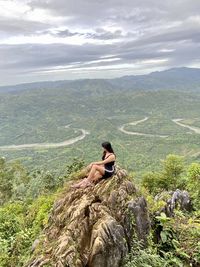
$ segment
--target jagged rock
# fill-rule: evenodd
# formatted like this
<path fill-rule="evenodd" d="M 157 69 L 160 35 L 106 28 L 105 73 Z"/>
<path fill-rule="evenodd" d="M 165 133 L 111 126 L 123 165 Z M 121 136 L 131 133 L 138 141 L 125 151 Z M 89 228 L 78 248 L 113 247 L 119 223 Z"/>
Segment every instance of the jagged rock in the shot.
<path fill-rule="evenodd" d="M 135 218 L 136 224 L 136 231 L 138 235 L 139 239 L 142 239 L 144 242 L 145 247 L 147 245 L 147 241 L 146 239 L 150 229 L 150 222 L 149 215 L 147 209 L 147 203 L 144 197 L 140 197 L 134 201 L 133 200 L 129 202 L 128 207 L 133 213 Z"/>
<path fill-rule="evenodd" d="M 155 199 L 156 201 L 161 200 L 165 199 L 165 202 L 166 200 L 166 204 L 161 211 L 165 213 L 168 217 L 173 217 L 174 215 L 174 211 L 177 206 L 178 205 L 179 205 L 181 210 L 184 211 L 189 211 L 189 213 L 192 209 L 192 205 L 190 197 L 188 192 L 184 190 L 182 191 L 178 189 L 176 189 L 176 190 L 172 192 L 168 192 L 168 199 L 166 199 L 166 192 L 162 193 L 161 194 L 156 196 Z"/>
<path fill-rule="evenodd" d="M 62 195 L 54 204 L 49 219 L 48 224 L 44 230 L 44 234 L 45 238 L 41 240 L 40 247 L 35 250 L 31 260 L 25 265 L 29 267 L 47 266 L 62 267 L 66 266 L 71 267 L 121 267 L 123 257 L 130 251 L 131 241 L 136 231 L 140 239 L 141 238 L 145 239 L 149 229 L 149 221 L 148 212 L 146 208 L 146 201 L 143 197 L 138 198 L 136 189 L 128 176 L 126 171 L 117 167 L 115 175 L 111 178 L 102 180 L 94 186 L 83 189 L 76 189 L 66 188 Z M 135 222 L 131 221 L 135 217 Z"/>

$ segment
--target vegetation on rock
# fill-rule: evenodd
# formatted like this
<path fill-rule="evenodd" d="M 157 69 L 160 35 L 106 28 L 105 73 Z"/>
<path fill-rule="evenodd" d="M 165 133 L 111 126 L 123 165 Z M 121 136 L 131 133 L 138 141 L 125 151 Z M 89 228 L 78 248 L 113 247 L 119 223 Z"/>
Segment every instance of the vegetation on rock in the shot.
<path fill-rule="evenodd" d="M 200 163 L 185 164 L 183 157 L 177 155 L 169 154 L 161 163 L 159 171 L 146 172 L 141 181 L 137 179 L 136 174 L 127 173 L 118 166 L 118 173 L 110 179 L 101 181 L 93 187 L 89 187 L 85 189 L 72 189 L 68 186 L 77 179 L 81 179 L 85 174 L 83 170 L 84 162 L 76 160 L 66 168 L 64 175 L 54 175 L 54 173 L 37 171 L 30 172 L 18 162 L 7 162 L 3 157 L 0 161 L 0 192 L 1 196 L 0 217 L 0 267 L 39 266 L 61 266 L 67 263 L 70 267 L 81 266 L 114 266 L 118 267 L 123 265 L 127 267 L 158 266 L 190 266 L 197 267 L 200 263 L 200 203 L 199 199 L 200 189 Z M 174 202 L 174 211 L 168 213 L 166 209 L 173 197 L 177 196 L 177 192 L 187 192 L 192 205 L 188 211 L 179 199 Z"/>

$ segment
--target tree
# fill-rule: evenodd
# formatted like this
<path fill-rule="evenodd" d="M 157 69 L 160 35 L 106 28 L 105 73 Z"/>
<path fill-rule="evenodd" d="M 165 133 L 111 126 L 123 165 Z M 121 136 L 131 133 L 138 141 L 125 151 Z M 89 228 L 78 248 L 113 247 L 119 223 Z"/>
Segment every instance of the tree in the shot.
<path fill-rule="evenodd" d="M 4 203 L 6 201 L 11 198 L 12 194 L 13 182 L 13 175 L 12 171 L 7 169 L 6 162 L 4 158 L 0 158 L 0 205 Z"/>
<path fill-rule="evenodd" d="M 165 160 L 161 160 L 162 164 L 162 170 L 159 172 L 148 172 L 143 175 L 142 180 L 142 185 L 146 187 L 150 192 L 151 193 L 155 194 L 162 190 L 174 190 L 178 187 L 182 187 L 183 183 L 183 179 L 181 176 L 184 170 L 184 164 L 183 157 L 181 156 L 176 155 L 172 154 L 168 154 Z"/>
<path fill-rule="evenodd" d="M 175 154 L 168 154 L 165 160 L 161 160 L 163 168 L 162 174 L 163 176 L 163 187 L 164 185 L 166 190 L 171 190 L 175 189 L 181 185 L 181 174 L 183 173 L 184 169 L 184 163 L 183 156 L 173 155 Z"/>
<path fill-rule="evenodd" d="M 194 205 L 197 210 L 200 208 L 200 164 L 198 163 L 192 163 L 189 167 L 187 173 L 187 178 L 188 180 L 187 185 L 187 189 L 189 190 L 193 200 Z"/>

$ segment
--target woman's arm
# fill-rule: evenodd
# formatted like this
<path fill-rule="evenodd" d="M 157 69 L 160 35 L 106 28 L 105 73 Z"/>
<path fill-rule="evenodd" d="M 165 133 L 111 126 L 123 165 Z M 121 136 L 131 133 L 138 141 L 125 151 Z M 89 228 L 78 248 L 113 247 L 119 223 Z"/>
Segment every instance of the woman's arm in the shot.
<path fill-rule="evenodd" d="M 115 156 L 114 155 L 110 155 L 112 156 L 108 156 L 110 157 L 106 159 L 101 161 L 96 162 L 92 162 L 92 164 L 100 165 L 103 164 L 108 163 L 112 161 L 115 161 Z"/>

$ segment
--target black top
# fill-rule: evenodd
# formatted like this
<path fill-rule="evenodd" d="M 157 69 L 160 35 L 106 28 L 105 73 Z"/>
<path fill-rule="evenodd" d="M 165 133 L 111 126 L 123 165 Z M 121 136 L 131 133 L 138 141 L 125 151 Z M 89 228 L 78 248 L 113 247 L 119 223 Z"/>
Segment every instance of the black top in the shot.
<path fill-rule="evenodd" d="M 116 161 L 112 161 L 104 164 L 105 168 L 111 170 L 112 169 L 115 162 Z M 112 154 L 110 154 L 105 158 L 105 154 L 102 158 L 102 160 L 106 159 L 107 158 Z"/>

